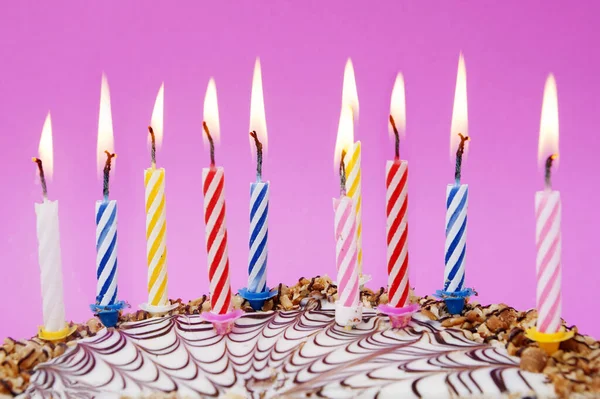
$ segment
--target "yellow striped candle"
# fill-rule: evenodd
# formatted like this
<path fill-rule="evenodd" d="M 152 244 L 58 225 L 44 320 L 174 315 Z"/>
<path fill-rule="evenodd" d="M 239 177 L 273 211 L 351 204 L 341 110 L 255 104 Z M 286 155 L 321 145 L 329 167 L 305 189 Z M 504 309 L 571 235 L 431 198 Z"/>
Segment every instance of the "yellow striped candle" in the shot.
<path fill-rule="evenodd" d="M 359 275 L 362 275 L 362 263 L 363 259 L 362 240 L 362 206 L 361 183 L 361 141 L 356 141 L 346 157 L 347 161 L 346 168 L 347 180 L 346 184 L 347 190 L 347 194 L 353 201 L 356 205 L 356 217 L 357 231 L 356 235 L 357 247 L 357 260 Z"/>
<path fill-rule="evenodd" d="M 154 306 L 167 306 L 167 257 L 166 234 L 165 189 L 165 172 L 164 168 L 151 167 L 145 170 L 145 188 L 146 222 L 147 255 L 148 271 L 148 304 Z"/>
<path fill-rule="evenodd" d="M 166 219 L 165 198 L 165 168 L 156 168 L 156 149 L 162 143 L 164 96 L 164 84 L 159 90 L 152 115 L 151 126 L 148 126 L 151 152 L 151 167 L 145 170 L 144 176 L 145 192 L 146 227 L 148 275 L 148 302 L 140 307 L 152 313 L 162 313 L 177 305 L 170 305 L 168 299 L 167 284 L 168 280 L 167 271 Z"/>

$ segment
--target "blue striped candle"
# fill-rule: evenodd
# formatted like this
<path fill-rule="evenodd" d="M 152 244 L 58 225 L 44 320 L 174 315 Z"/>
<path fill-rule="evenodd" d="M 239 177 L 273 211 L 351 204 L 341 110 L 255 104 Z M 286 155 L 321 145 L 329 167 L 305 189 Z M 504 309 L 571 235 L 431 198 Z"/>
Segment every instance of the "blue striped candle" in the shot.
<path fill-rule="evenodd" d="M 454 185 L 447 186 L 446 205 L 446 229 L 445 254 L 444 290 L 448 292 L 455 292 L 463 290 L 465 277 L 465 266 L 466 244 L 467 222 L 468 190 L 468 185 L 464 184 Z"/>
<path fill-rule="evenodd" d="M 114 305 L 117 298 L 117 204 L 116 200 L 105 200 L 96 201 L 96 243 L 97 257 L 96 261 L 97 271 L 97 289 L 96 304 L 101 306 Z"/>
<path fill-rule="evenodd" d="M 256 293 L 266 291 L 268 247 L 268 215 L 269 193 L 269 182 L 256 182 L 251 184 L 250 189 L 250 237 L 249 244 L 248 291 Z"/>

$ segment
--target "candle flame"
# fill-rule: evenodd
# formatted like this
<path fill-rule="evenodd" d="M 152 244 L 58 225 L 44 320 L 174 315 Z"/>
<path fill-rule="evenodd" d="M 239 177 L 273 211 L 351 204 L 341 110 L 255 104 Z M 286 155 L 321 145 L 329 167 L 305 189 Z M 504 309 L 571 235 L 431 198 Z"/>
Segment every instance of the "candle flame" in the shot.
<path fill-rule="evenodd" d="M 353 111 L 350 106 L 342 106 L 339 122 L 334 157 L 334 170 L 338 173 L 340 165 L 342 151 L 349 152 L 353 145 L 353 132 L 354 128 Z"/>
<path fill-rule="evenodd" d="M 547 79 L 545 84 L 542 107 L 538 148 L 538 162 L 542 167 L 549 156 L 556 155 L 554 165 L 557 165 L 557 155 L 559 152 L 559 121 L 557 91 L 556 82 L 554 77 L 551 73 Z"/>
<path fill-rule="evenodd" d="M 462 53 L 460 53 L 458 67 L 452 118 L 450 137 L 450 156 L 453 160 L 455 156 L 460 142 L 459 132 L 464 136 L 469 136 L 468 127 L 467 89 L 466 70 L 464 58 Z M 465 147 L 465 154 L 468 148 L 468 143 Z"/>
<path fill-rule="evenodd" d="M 265 154 L 268 146 L 268 140 L 264 102 L 261 67 L 259 58 L 257 58 L 255 62 L 252 85 L 250 111 L 250 122 L 249 131 L 256 131 L 257 136 L 263 147 L 263 155 Z M 252 150 L 253 157 L 256 157 L 256 148 L 253 138 L 249 136 L 251 150 Z"/>
<path fill-rule="evenodd" d="M 156 149 L 161 148 L 163 140 L 164 126 L 164 81 L 160 87 L 156 98 L 151 118 L 150 126 L 151 126 L 154 132 Z M 148 143 L 151 144 L 151 138 L 148 134 Z"/>
<path fill-rule="evenodd" d="M 359 103 L 356 83 L 354 70 L 352 62 L 349 57 L 345 66 L 343 82 L 342 97 L 342 107 L 350 107 L 354 121 L 358 120 L 359 112 Z M 352 136 L 352 140 L 354 139 Z"/>
<path fill-rule="evenodd" d="M 392 90 L 390 106 L 390 114 L 393 118 L 397 129 L 400 135 L 404 137 L 406 125 L 406 112 L 404 79 L 402 73 L 398 73 Z M 388 128 L 391 138 L 394 138 L 394 132 L 390 121 L 388 124 Z"/>
<path fill-rule="evenodd" d="M 207 124 L 209 130 L 215 144 L 220 142 L 220 129 L 218 105 L 216 84 L 214 79 L 211 77 L 208 83 L 205 96 L 203 121 Z M 203 131 L 202 136 L 204 141 L 204 145 L 208 147 L 209 143 L 207 136 Z"/>
<path fill-rule="evenodd" d="M 53 147 L 52 128 L 51 115 L 49 111 L 45 119 L 40 139 L 38 153 L 39 151 L 39 157 L 42 161 L 44 170 L 44 174 L 47 180 L 51 180 L 53 173 Z"/>
<path fill-rule="evenodd" d="M 106 156 L 105 152 L 114 153 L 114 142 L 111 107 L 109 85 L 105 74 L 103 74 L 101 84 L 100 102 L 98 126 L 97 145 L 97 170 L 98 176 L 102 176 L 102 172 L 106 161 Z"/>

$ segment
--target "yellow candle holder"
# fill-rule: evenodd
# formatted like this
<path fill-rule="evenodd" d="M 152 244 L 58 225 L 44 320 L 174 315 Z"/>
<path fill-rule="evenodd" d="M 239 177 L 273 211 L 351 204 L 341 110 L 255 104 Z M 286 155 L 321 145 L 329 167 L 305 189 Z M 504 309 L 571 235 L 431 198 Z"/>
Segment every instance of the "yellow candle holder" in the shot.
<path fill-rule="evenodd" d="M 554 333 L 545 333 L 538 331 L 536 327 L 528 328 L 525 334 L 526 337 L 538 343 L 540 348 L 544 350 L 550 356 L 557 351 L 561 342 L 571 339 L 575 335 L 574 331 L 561 331 Z"/>
<path fill-rule="evenodd" d="M 48 341 L 54 341 L 61 340 L 65 338 L 74 333 L 77 328 L 76 325 L 70 326 L 65 322 L 65 328 L 61 330 L 57 331 L 50 331 L 46 330 L 43 326 L 40 326 L 38 330 L 38 337 L 43 340 Z"/>

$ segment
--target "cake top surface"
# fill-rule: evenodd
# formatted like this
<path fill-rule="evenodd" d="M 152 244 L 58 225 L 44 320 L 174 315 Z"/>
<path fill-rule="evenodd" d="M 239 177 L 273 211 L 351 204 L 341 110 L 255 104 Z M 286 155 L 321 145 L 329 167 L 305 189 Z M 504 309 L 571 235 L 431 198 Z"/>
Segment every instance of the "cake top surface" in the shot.
<path fill-rule="evenodd" d="M 365 312 L 362 323 L 356 329 L 348 330 L 335 324 L 334 310 L 321 308 L 320 302 L 312 301 L 305 309 L 247 314 L 238 320 L 232 332 L 226 336 L 217 335 L 211 325 L 197 315 L 188 316 L 178 315 L 124 324 L 118 329 L 104 329 L 94 337 L 83 340 L 62 356 L 37 367 L 27 393 L 32 397 L 91 397 L 98 393 L 137 396 L 157 391 L 169 392 L 176 391 L 180 397 L 218 396 L 267 398 L 282 397 L 290 398 L 314 396 L 330 398 L 377 397 L 396 397 L 400 391 L 404 397 L 475 397 L 504 395 L 554 397 L 554 388 L 543 375 L 520 370 L 518 358 L 509 356 L 504 347 L 475 342 L 467 338 L 461 330 L 446 328 L 418 313 L 408 327 L 401 330 L 391 329 L 387 317 L 377 315 L 372 311 Z"/>

